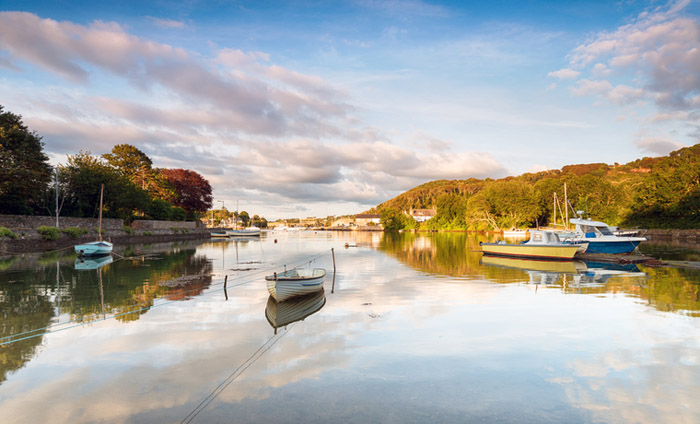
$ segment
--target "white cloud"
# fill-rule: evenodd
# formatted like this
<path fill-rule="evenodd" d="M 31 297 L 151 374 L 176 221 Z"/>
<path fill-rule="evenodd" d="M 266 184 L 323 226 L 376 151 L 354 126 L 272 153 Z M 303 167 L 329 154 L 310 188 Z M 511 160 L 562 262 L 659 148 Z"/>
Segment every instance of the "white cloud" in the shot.
<path fill-rule="evenodd" d="M 550 72 L 547 76 L 554 77 L 555 77 L 559 79 L 572 79 L 577 77 L 582 73 L 580 72 L 569 68 L 565 68 L 557 71 Z"/>
<path fill-rule="evenodd" d="M 657 106 L 667 109 L 685 109 L 698 107 L 694 100 L 700 92 L 700 23 L 695 19 L 679 16 L 688 2 L 679 2 L 671 5 L 668 11 L 659 10 L 641 14 L 635 21 L 612 32 L 600 32 L 594 39 L 577 47 L 572 53 L 570 63 L 571 68 L 584 72 L 593 64 L 591 71 L 594 75 L 633 79 L 638 86 L 626 92 L 624 102 L 629 101 L 629 94 L 633 94 L 635 100 L 645 96 L 655 100 Z M 620 95 L 612 95 L 610 101 L 621 101 Z"/>

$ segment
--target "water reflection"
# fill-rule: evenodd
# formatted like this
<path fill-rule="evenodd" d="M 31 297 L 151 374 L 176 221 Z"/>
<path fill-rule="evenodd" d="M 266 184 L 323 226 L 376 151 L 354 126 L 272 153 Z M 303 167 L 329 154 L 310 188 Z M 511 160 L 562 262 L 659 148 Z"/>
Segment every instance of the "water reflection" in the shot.
<path fill-rule="evenodd" d="M 598 262 L 566 261 L 562 262 L 540 261 L 483 256 L 479 248 L 479 242 L 493 240 L 484 235 L 463 233 L 447 234 L 386 233 L 383 237 L 378 248 L 413 268 L 427 273 L 472 279 L 486 279 L 500 284 L 523 283 L 542 284 L 549 287 L 561 289 L 564 293 L 589 294 L 622 294 L 643 300 L 660 311 L 679 313 L 692 316 L 700 316 L 700 270 L 684 269 L 668 267 L 655 268 L 633 264 L 618 264 Z"/>
<path fill-rule="evenodd" d="M 294 322 L 302 320 L 309 316 L 318 312 L 326 304 L 326 298 L 324 290 L 322 289 L 315 293 L 303 296 L 298 296 L 285 301 L 278 302 L 271 295 L 268 299 L 265 310 L 265 315 L 270 325 L 275 329 L 275 333 L 278 328 L 286 326 Z"/>
<path fill-rule="evenodd" d="M 108 255 L 106 256 L 98 257 L 94 258 L 90 257 L 80 257 L 76 258 L 75 263 L 75 270 L 92 270 L 100 268 L 113 262 L 113 256 Z"/>
<path fill-rule="evenodd" d="M 62 254 L 58 252 L 18 256 L 4 262 L 5 266 L 0 271 L 0 314 L 2 321 L 0 329 L 0 383 L 6 378 L 7 374 L 20 368 L 35 355 L 46 334 L 75 324 L 88 323 L 111 316 L 122 322 L 133 322 L 150 310 L 156 299 L 179 300 L 186 299 L 199 294 L 211 284 L 211 264 L 205 256 L 198 255 L 193 247 L 169 244 L 157 246 L 142 246 L 127 252 L 132 254 L 141 253 L 138 257 L 114 261 L 111 256 L 91 259 L 79 259 L 74 253 Z"/>

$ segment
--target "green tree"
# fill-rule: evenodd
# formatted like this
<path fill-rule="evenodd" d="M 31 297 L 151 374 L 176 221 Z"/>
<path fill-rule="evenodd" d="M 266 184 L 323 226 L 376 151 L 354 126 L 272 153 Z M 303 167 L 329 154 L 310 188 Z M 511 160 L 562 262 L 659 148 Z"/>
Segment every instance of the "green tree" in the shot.
<path fill-rule="evenodd" d="M 5 111 L 0 105 L 0 213 L 11 214 L 31 214 L 39 210 L 41 201 L 51 177 L 51 167 L 48 162 L 48 158 L 43 151 L 43 144 L 40 137 L 24 125 L 21 116 Z"/>
<path fill-rule="evenodd" d="M 104 183 L 104 216 L 130 219 L 134 213 L 144 213 L 151 207 L 149 197 L 146 192 L 137 187 L 125 176 L 112 167 L 103 162 L 99 157 L 92 156 L 89 152 L 82 152 L 68 157 L 68 164 L 62 168 L 63 180 L 66 196 L 64 211 L 66 215 L 82 217 L 97 217 L 99 202 L 100 186 Z"/>
<path fill-rule="evenodd" d="M 103 154 L 102 158 L 106 160 L 109 165 L 115 168 L 132 181 L 136 186 L 149 193 L 151 197 L 164 200 L 171 202 L 175 199 L 176 195 L 174 186 L 168 180 L 161 170 L 152 168 L 152 160 L 144 153 L 134 146 L 127 144 L 120 144 L 113 147 L 111 153 Z"/>
<path fill-rule="evenodd" d="M 457 193 L 449 193 L 441 195 L 437 198 L 436 205 L 437 212 L 435 216 L 426 222 L 426 226 L 431 229 L 467 229 L 466 213 L 467 211 L 467 198 Z"/>
<path fill-rule="evenodd" d="M 241 211 L 238 215 L 238 222 L 244 224 L 242 225 L 246 227 L 248 226 L 251 219 L 247 211 Z"/>

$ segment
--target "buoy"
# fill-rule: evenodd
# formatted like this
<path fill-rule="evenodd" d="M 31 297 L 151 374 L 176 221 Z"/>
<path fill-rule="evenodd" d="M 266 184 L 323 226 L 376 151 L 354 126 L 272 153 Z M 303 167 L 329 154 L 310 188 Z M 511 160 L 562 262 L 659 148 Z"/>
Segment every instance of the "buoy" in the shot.
<path fill-rule="evenodd" d="M 277 239 L 274 239 L 274 243 L 277 243 Z"/>
<path fill-rule="evenodd" d="M 345 246 L 346 249 L 349 248 L 349 242 L 348 244 L 346 241 Z"/>

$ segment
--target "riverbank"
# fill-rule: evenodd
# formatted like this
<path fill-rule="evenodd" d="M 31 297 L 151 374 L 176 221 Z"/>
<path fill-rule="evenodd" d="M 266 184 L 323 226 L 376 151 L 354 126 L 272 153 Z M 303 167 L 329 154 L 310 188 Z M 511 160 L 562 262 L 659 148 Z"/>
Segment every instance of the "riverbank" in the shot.
<path fill-rule="evenodd" d="M 38 217 L 15 215 L 0 215 L 0 227 L 8 228 L 14 234 L 16 238 L 0 237 L 0 256 L 10 256 L 23 253 L 53 251 L 71 247 L 77 244 L 93 241 L 97 239 L 98 219 L 86 218 L 59 218 L 59 232 L 56 240 L 50 240 L 39 232 L 38 228 L 42 226 L 55 228 L 56 222 L 54 217 Z M 104 219 L 102 223 L 102 238 L 117 245 L 155 243 L 210 238 L 210 230 L 202 226 L 199 222 L 187 221 L 167 221 L 139 220 L 135 221 L 129 226 L 125 226 L 122 219 Z M 69 228 L 76 231 L 60 232 Z M 73 237 L 83 231 L 84 235 Z"/>

